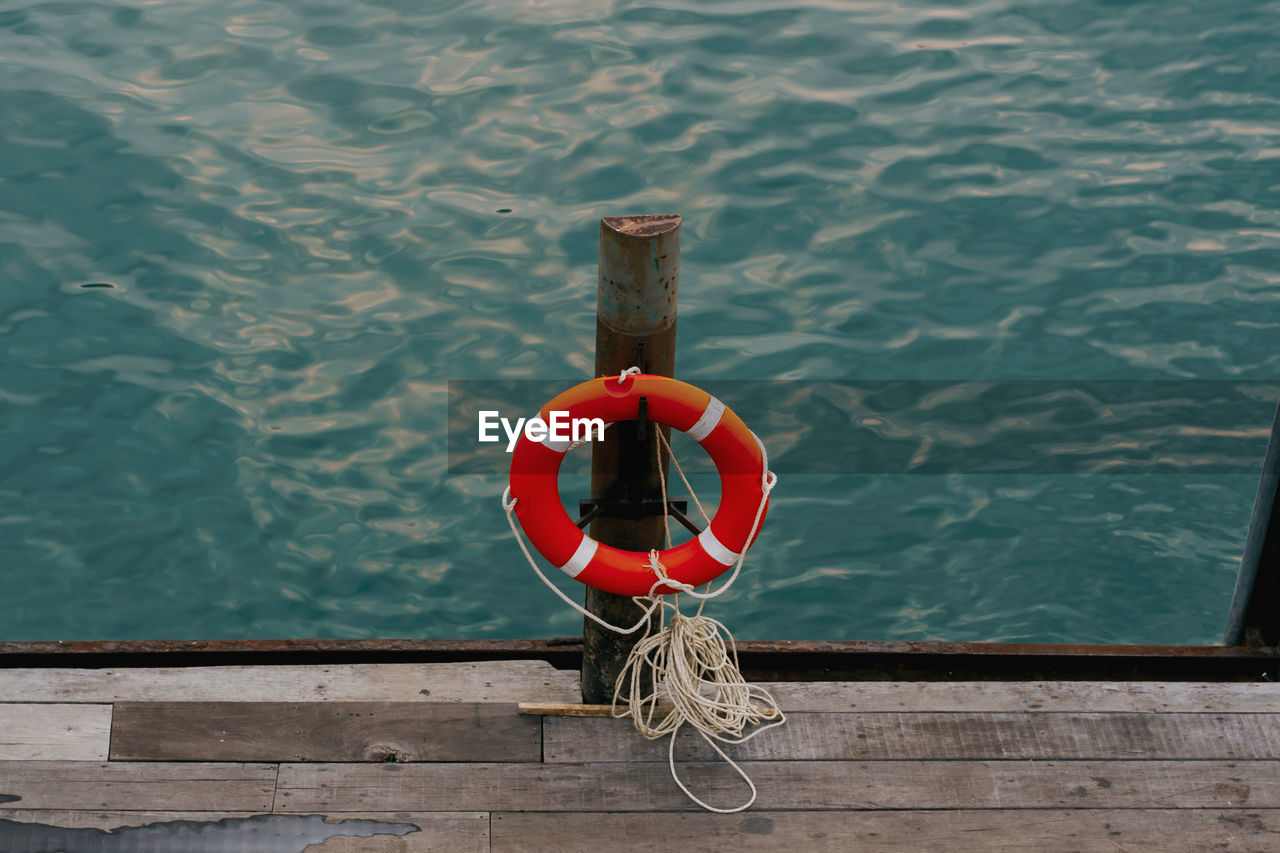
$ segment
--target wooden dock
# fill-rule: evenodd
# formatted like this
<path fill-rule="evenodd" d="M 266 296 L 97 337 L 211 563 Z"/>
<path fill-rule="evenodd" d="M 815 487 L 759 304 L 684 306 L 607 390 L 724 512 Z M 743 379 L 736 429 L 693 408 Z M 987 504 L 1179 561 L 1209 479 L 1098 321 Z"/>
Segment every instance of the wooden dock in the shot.
<path fill-rule="evenodd" d="M 1280 684 L 1165 682 L 819 682 L 770 684 L 790 723 L 735 750 L 761 792 L 753 809 L 733 816 L 704 813 L 668 777 L 665 744 L 644 741 L 626 720 L 520 715 L 518 701 L 577 702 L 578 673 L 530 660 L 463 663 L 78 669 L 0 669 L 0 850 L 4 853 L 252 850 L 270 853 L 313 851 L 592 851 L 609 850 L 858 851 L 1136 851 L 1280 851 Z M 686 783 L 711 803 L 733 806 L 744 799 L 743 784 L 692 735 L 676 748 Z"/>

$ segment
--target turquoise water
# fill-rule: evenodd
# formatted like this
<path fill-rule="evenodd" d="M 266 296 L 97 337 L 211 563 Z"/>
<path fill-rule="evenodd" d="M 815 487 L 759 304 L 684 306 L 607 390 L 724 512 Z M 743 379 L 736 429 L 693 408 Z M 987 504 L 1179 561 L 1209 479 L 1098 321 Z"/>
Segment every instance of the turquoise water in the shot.
<path fill-rule="evenodd" d="M 1265 383 L 1280 379 L 1280 49 L 1276 3 L 956 2 L 401 2 L 6 2 L 0 5 L 0 636 L 3 640 L 246 637 L 480 637 L 574 635 L 581 624 L 524 567 L 498 506 L 502 477 L 451 472 L 444 423 L 449 380 L 551 378 L 569 386 L 591 372 L 598 217 L 668 211 L 684 215 L 678 373 L 687 380 L 1196 380 Z M 1221 634 L 1268 426 L 1266 392 L 1213 435 L 1242 444 L 1241 462 L 1186 474 L 1051 472 L 1034 460 L 997 473 L 784 472 L 766 528 L 738 586 L 712 608 L 740 637 L 1212 643 Z M 988 458 L 1003 438 L 983 432 Z"/>

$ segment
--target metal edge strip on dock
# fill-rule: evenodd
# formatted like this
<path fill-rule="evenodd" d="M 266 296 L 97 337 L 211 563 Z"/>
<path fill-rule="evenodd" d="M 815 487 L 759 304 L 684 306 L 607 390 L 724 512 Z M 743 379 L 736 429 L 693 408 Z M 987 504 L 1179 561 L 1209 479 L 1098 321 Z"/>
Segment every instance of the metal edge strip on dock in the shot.
<path fill-rule="evenodd" d="M 1249 681 L 1279 678 L 1280 647 L 1010 643 L 863 641 L 747 641 L 736 642 L 744 675 L 752 681 L 933 680 L 1144 680 Z M 0 642 L 0 667 L 104 667 L 436 662 L 529 659 L 544 660 L 561 669 L 578 669 L 582 659 L 581 637 L 541 639 L 348 639 L 60 641 Z"/>

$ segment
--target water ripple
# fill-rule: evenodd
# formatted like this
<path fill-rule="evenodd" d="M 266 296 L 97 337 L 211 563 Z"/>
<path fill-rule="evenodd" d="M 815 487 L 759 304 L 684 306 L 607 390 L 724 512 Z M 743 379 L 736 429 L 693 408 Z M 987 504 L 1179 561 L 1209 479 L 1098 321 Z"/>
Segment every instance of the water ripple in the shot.
<path fill-rule="evenodd" d="M 576 633 L 575 620 L 523 573 L 496 506 L 498 479 L 448 475 L 444 383 L 454 378 L 581 378 L 591 371 L 597 218 L 610 213 L 671 210 L 684 214 L 679 371 L 691 379 L 1276 379 L 1279 147 L 1277 16 L 1268 2 L 1136 4 L 987 1 L 954 5 L 824 0 L 781 8 L 761 2 L 421 2 L 166 4 L 11 1 L 0 6 L 0 508 L 0 544 L 12 572 L 0 624 L 3 639 L 193 636 L 514 636 Z M 722 611 L 743 636 L 1206 642 L 1217 638 L 1254 486 L 1251 477 L 809 477 L 784 482 L 749 574 Z M 788 440 L 813 447 L 822 437 L 791 424 Z M 1118 432 L 1148 427 L 1137 413 L 1114 424 Z M 994 425 L 983 446 L 1009 439 Z"/>

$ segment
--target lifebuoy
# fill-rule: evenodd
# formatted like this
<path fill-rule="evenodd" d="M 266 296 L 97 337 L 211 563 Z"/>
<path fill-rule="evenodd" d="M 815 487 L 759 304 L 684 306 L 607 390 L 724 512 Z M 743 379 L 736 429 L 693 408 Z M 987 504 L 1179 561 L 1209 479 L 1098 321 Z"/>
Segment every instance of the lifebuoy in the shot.
<path fill-rule="evenodd" d="M 658 553 L 669 579 L 699 587 L 735 565 L 765 513 L 767 501 L 765 454 L 758 438 L 733 411 L 709 393 L 681 381 L 661 376 L 631 373 L 586 381 L 557 395 L 539 413 L 547 421 L 550 412 L 567 412 L 570 418 L 602 418 L 606 423 L 638 419 L 640 397 L 646 397 L 648 419 L 685 432 L 702 446 L 716 464 L 721 484 L 720 506 L 706 529 L 696 538 Z M 623 595 L 647 595 L 658 579 L 649 567 L 649 554 L 624 550 L 600 543 L 579 530 L 561 504 L 557 477 L 570 442 L 547 439 L 539 442 L 522 435 L 513 452 L 509 487 L 516 517 L 533 546 L 549 561 L 571 577 L 600 590 Z M 660 595 L 677 591 L 667 587 L 658 587 Z"/>

